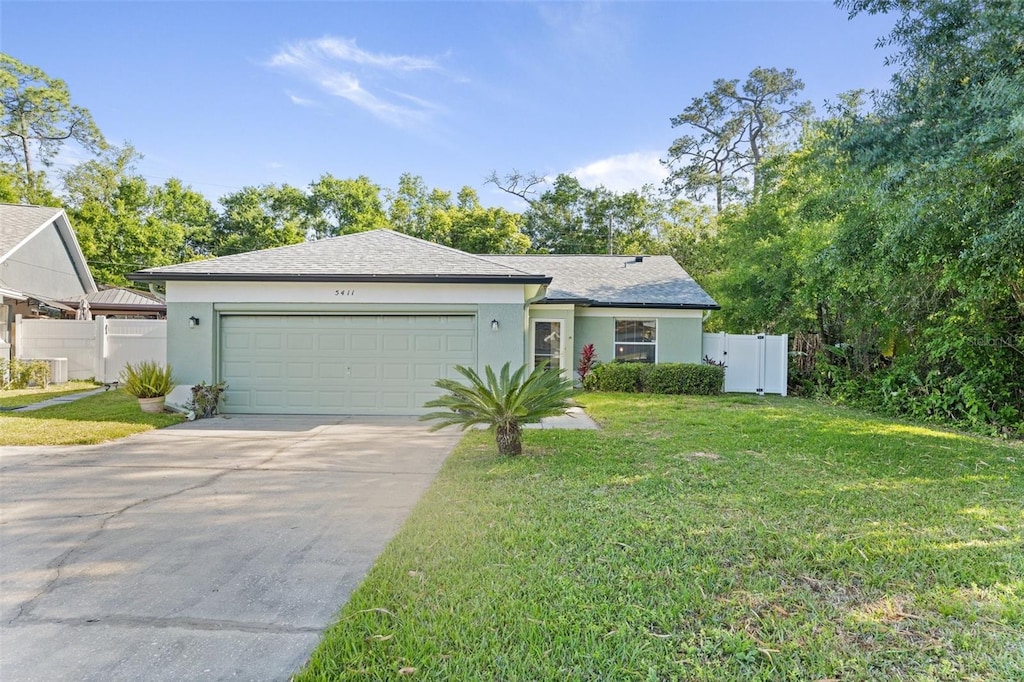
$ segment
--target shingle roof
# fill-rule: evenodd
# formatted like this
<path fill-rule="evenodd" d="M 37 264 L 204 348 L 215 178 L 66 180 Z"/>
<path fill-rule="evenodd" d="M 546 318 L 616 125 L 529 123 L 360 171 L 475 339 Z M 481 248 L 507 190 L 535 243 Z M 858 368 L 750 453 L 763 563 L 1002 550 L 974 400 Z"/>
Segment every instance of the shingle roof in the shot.
<path fill-rule="evenodd" d="M 132 279 L 143 281 L 191 280 L 296 281 L 424 281 L 546 283 L 549 278 L 485 258 L 429 242 L 390 230 L 373 230 L 311 242 L 144 270 L 128 275 Z"/>
<path fill-rule="evenodd" d="M 487 258 L 501 264 L 533 272 L 542 272 L 552 278 L 545 298 L 549 301 L 572 301 L 589 302 L 593 305 L 631 307 L 635 306 L 718 309 L 718 305 L 671 256 L 644 256 L 641 261 L 635 256 L 573 255 L 531 255 L 519 256 L 495 255 Z"/>
<path fill-rule="evenodd" d="M 0 204 L 0 259 L 7 255 L 26 238 L 42 226 L 53 220 L 61 213 L 62 209 L 58 208 L 7 204 Z"/>

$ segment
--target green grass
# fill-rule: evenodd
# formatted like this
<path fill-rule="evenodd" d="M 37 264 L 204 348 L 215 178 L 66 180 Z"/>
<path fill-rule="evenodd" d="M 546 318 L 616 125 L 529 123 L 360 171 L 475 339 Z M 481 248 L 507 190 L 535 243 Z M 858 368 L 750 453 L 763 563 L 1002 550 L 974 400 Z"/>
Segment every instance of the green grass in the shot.
<path fill-rule="evenodd" d="M 95 389 L 98 385 L 90 381 L 72 381 L 62 384 L 51 384 L 43 388 L 31 388 L 0 391 L 0 409 L 7 409 L 25 406 L 53 398 Z"/>
<path fill-rule="evenodd" d="M 525 434 L 525 457 L 498 459 L 489 433 L 468 434 L 322 641 L 298 680 L 381 679 L 486 680 L 1024 680 L 1024 446 L 912 425 L 798 399 L 590 394 L 580 398 L 604 431 L 530 431 Z"/>
<path fill-rule="evenodd" d="M 43 408 L 27 412 L 0 412 L 0 445 L 55 445 L 100 443 L 151 429 L 164 427 L 183 421 L 183 416 L 176 414 L 148 414 L 141 411 L 135 398 L 118 389 L 86 397 L 70 403 Z"/>

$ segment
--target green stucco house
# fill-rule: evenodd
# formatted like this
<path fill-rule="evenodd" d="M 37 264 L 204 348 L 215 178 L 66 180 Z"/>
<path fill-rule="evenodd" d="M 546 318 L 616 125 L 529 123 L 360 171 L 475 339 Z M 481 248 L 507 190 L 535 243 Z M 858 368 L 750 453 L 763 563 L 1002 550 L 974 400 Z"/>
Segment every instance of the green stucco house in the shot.
<path fill-rule="evenodd" d="M 225 412 L 387 415 L 420 414 L 423 403 L 439 394 L 433 382 L 440 377 L 456 377 L 455 364 L 475 367 L 548 363 L 571 378 L 581 347 L 593 343 L 602 362 L 623 359 L 651 362 L 701 362 L 703 317 L 719 305 L 669 256 L 477 256 L 388 230 L 376 230 L 290 246 L 146 270 L 130 275 L 134 280 L 166 283 L 169 361 L 180 384 L 225 381 L 228 385 Z"/>

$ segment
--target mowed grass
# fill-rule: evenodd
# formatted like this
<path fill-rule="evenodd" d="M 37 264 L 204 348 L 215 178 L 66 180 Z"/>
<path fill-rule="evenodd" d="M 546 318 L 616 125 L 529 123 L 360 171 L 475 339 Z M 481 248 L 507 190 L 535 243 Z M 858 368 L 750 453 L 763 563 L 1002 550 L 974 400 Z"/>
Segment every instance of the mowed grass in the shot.
<path fill-rule="evenodd" d="M 98 385 L 90 381 L 70 381 L 62 384 L 51 384 L 43 388 L 31 388 L 0 391 L 0 409 L 7 409 L 20 407 L 44 401 L 49 399 L 96 389 Z"/>
<path fill-rule="evenodd" d="M 11 445 L 48 445 L 93 444 L 115 439 L 147 430 L 168 426 L 183 421 L 183 416 L 176 414 L 149 414 L 141 412 L 136 399 L 120 389 L 96 394 L 66 404 L 53 406 L 27 412 L 0 412 L 0 446 Z"/>
<path fill-rule="evenodd" d="M 713 398 L 587 394 L 580 400 L 603 427 L 601 432 L 529 431 L 525 457 L 500 460 L 489 433 L 474 432 L 466 437 L 296 679 L 585 680 L 1024 680 L 1024 447 L 896 422 L 803 400 L 724 396 Z"/>

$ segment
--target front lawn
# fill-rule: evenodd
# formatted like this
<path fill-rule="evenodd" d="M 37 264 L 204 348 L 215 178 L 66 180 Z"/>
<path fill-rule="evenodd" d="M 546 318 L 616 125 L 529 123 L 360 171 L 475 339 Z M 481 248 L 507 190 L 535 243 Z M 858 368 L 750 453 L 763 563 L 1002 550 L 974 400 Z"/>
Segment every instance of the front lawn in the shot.
<path fill-rule="evenodd" d="M 526 431 L 524 457 L 499 459 L 490 433 L 470 432 L 330 630 L 297 680 L 377 679 L 610 680 L 1024 680 L 1024 446 L 915 426 L 797 399 L 589 394 L 580 399 L 604 431 Z"/>
<path fill-rule="evenodd" d="M 91 444 L 119 438 L 155 428 L 160 428 L 183 421 L 183 416 L 176 414 L 149 414 L 141 412 L 137 400 L 120 389 L 96 394 L 68 403 L 26 412 L 0 412 L 0 445 L 48 445 Z"/>
<path fill-rule="evenodd" d="M 91 381 L 70 381 L 62 384 L 51 384 L 43 388 L 34 387 L 30 388 L 0 391 L 0 409 L 8 409 L 20 407 L 44 401 L 49 399 L 95 389 L 99 386 Z"/>

